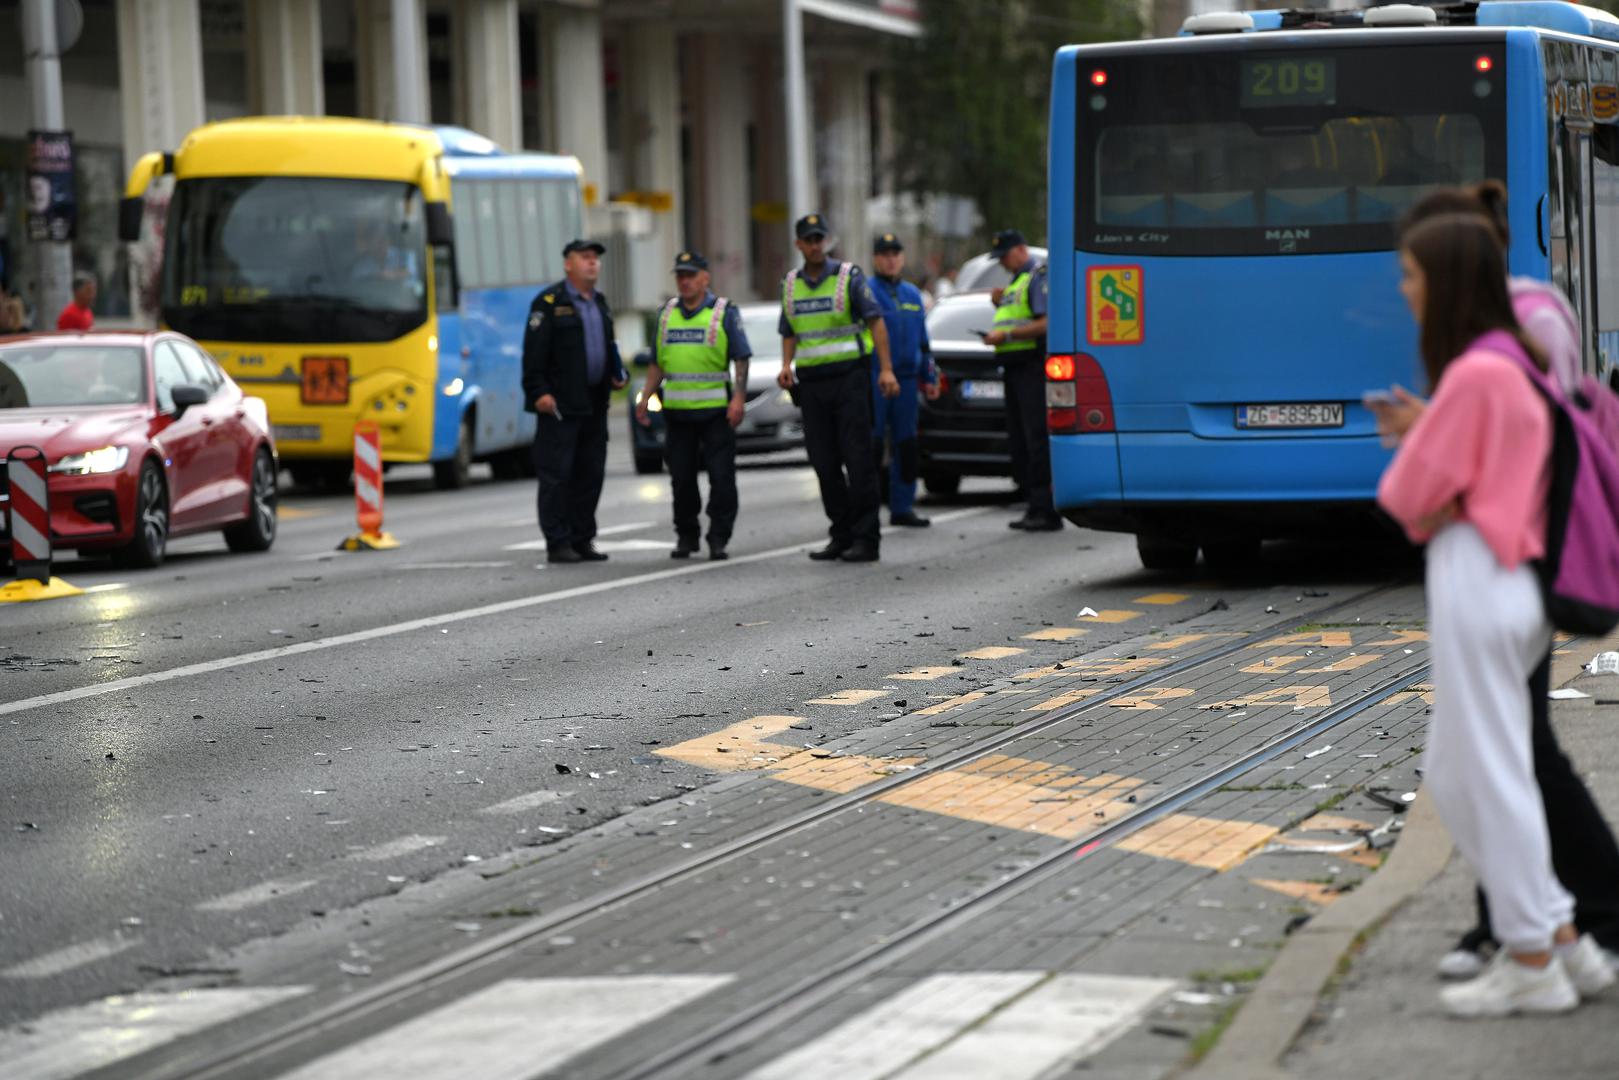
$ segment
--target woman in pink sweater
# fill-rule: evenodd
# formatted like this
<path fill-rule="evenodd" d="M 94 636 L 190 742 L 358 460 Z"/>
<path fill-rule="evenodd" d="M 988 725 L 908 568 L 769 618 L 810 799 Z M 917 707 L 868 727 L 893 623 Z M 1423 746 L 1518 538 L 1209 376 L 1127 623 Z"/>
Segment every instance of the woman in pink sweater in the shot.
<path fill-rule="evenodd" d="M 1425 761 L 1426 785 L 1457 846 L 1479 875 L 1503 949 L 1481 976 L 1441 992 L 1445 1009 L 1462 1017 L 1564 1011 L 1614 981 L 1597 944 L 1577 935 L 1572 924 L 1573 900 L 1553 874 L 1544 807 L 1533 773 L 1527 681 L 1549 646 L 1551 631 L 1530 561 L 1544 553 L 1552 417 L 1521 369 L 1521 356 L 1545 369 L 1545 360 L 1520 329 L 1508 290 L 1503 252 L 1489 223 L 1477 214 L 1449 214 L 1431 218 L 1405 231 L 1401 245 L 1402 291 L 1420 326 L 1420 350 L 1433 398 L 1404 437 L 1379 489 L 1379 502 L 1415 541 L 1427 543 L 1427 591 L 1435 700 Z"/>

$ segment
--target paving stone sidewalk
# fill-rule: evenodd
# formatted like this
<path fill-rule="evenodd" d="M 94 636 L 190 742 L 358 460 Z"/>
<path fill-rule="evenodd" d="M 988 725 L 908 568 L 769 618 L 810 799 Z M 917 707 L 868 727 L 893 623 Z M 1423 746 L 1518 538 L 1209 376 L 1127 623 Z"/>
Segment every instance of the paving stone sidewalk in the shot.
<path fill-rule="evenodd" d="M 1429 1080 L 1555 1077 L 1559 1080 L 1610 1080 L 1619 1075 L 1619 989 L 1614 989 L 1568 1016 L 1468 1022 L 1449 1019 L 1440 1010 L 1436 996 L 1441 984 L 1434 972 L 1436 960 L 1471 923 L 1473 875 L 1460 857 L 1453 855 L 1440 876 L 1398 908 L 1380 929 L 1375 930 L 1340 982 L 1321 997 L 1315 1015 L 1282 1063 L 1289 1075 L 1317 1080 L 1361 1080 L 1365 1077 L 1420 1077 Z M 1553 722 L 1561 742 L 1613 823 L 1619 824 L 1619 676 L 1581 676 L 1569 684 L 1591 696 L 1583 699 L 1553 702 Z"/>

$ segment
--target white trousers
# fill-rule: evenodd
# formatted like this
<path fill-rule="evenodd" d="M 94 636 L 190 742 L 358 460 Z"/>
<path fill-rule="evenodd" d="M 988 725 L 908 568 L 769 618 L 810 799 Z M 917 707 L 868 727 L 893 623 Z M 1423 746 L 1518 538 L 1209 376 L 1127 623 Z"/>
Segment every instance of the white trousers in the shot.
<path fill-rule="evenodd" d="M 1550 948 L 1556 927 L 1572 920 L 1573 900 L 1554 875 L 1544 807 L 1534 773 L 1527 679 L 1549 648 L 1551 633 L 1537 582 L 1530 566 L 1504 569 L 1473 526 L 1459 522 L 1443 528 L 1427 547 L 1427 591 L 1435 698 L 1425 756 L 1425 783 L 1456 845 L 1477 875 L 1486 894 L 1496 938 L 1512 952 L 1534 952 Z"/>

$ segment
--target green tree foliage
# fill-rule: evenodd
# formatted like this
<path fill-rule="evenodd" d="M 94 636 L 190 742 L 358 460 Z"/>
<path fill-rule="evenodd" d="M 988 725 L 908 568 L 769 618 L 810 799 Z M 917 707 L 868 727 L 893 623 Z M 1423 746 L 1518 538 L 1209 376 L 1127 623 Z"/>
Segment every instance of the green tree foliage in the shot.
<path fill-rule="evenodd" d="M 1135 38 L 1141 35 L 1139 8 L 1132 0 L 928 0 L 923 5 L 923 37 L 898 46 L 892 69 L 897 145 L 896 168 L 902 189 L 916 193 L 936 192 L 972 198 L 982 214 L 986 230 L 1018 226 L 1033 240 L 1044 235 L 1046 184 L 1046 138 L 1053 53 L 1063 45 Z"/>

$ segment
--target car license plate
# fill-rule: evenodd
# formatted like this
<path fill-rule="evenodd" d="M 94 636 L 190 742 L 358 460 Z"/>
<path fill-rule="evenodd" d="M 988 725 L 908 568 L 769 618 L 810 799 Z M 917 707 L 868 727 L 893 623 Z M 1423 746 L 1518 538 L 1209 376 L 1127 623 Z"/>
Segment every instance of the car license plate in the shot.
<path fill-rule="evenodd" d="M 963 380 L 960 385 L 960 395 L 964 400 L 977 401 L 990 401 L 999 402 L 1004 400 L 1005 390 L 1003 382 L 994 380 Z"/>
<path fill-rule="evenodd" d="M 318 442 L 321 438 L 321 425 L 273 425 L 273 433 L 277 442 Z"/>
<path fill-rule="evenodd" d="M 1342 403 L 1251 404 L 1236 406 L 1236 427 L 1245 429 L 1264 428 L 1317 428 L 1340 427 L 1344 426 L 1344 407 Z"/>

